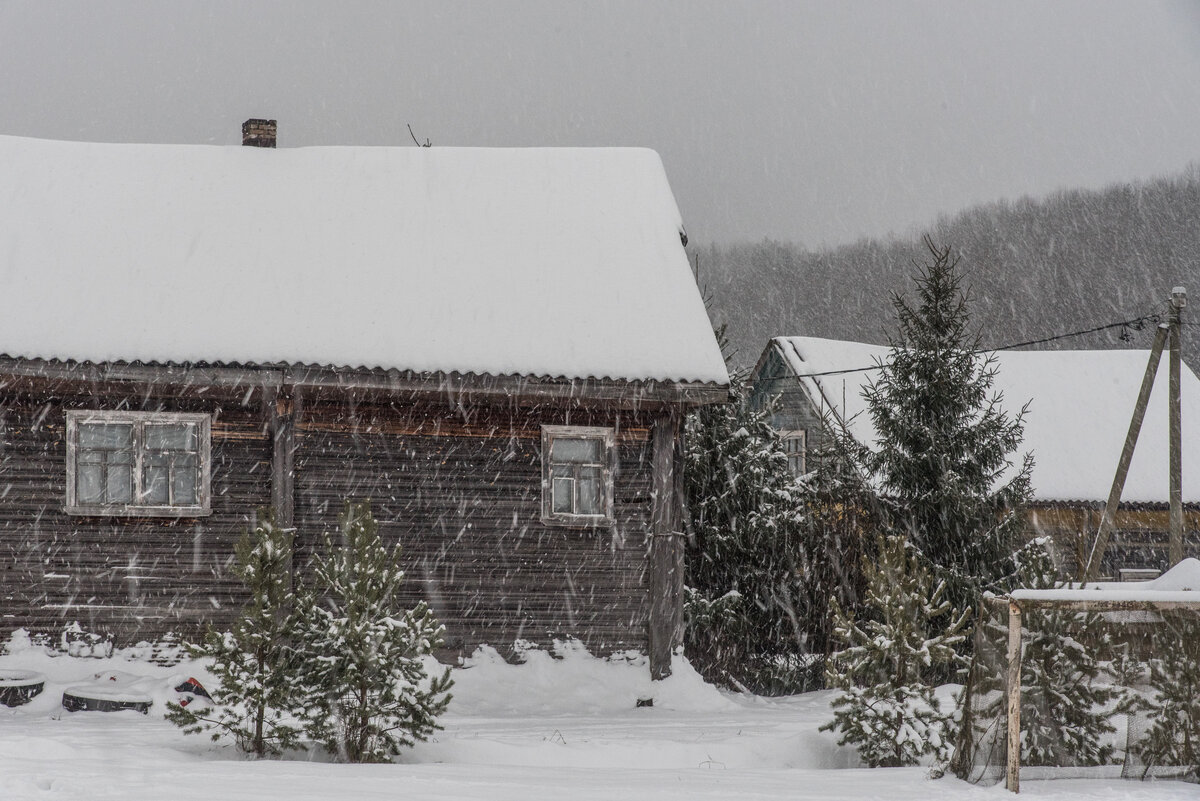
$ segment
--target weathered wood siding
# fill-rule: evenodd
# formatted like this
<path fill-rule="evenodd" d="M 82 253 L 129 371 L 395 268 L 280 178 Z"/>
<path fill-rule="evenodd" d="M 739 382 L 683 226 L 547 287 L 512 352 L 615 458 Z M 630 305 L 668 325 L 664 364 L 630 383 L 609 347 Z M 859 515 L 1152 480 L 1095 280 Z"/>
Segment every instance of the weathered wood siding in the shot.
<path fill-rule="evenodd" d="M 751 377 L 751 388 L 749 402 L 753 408 L 760 410 L 770 407 L 772 412 L 768 422 L 775 430 L 805 431 L 806 465 L 809 470 L 815 467 L 814 459 L 824 448 L 828 441 L 829 433 L 822 413 L 829 410 L 814 405 L 804 386 L 784 363 L 773 345 L 759 365 L 757 373 Z"/>
<path fill-rule="evenodd" d="M 505 652 L 517 638 L 547 645 L 552 639 L 575 635 L 597 653 L 646 646 L 647 588 L 646 538 L 650 523 L 651 464 L 649 418 L 579 411 L 444 407 L 311 401 L 300 404 L 296 426 L 296 524 L 301 533 L 296 560 L 304 566 L 321 545 L 323 531 L 335 532 L 345 498 L 369 499 L 386 540 L 399 545 L 409 580 L 407 601 L 426 599 L 447 628 L 447 648 L 467 652 L 485 641 Z M 617 427 L 618 466 L 614 479 L 615 529 L 583 529 L 541 524 L 541 425 L 600 425 Z"/>
<path fill-rule="evenodd" d="M 1169 566 L 1169 538 L 1168 527 L 1169 511 L 1165 508 L 1123 508 L 1118 508 L 1114 530 L 1100 568 L 1101 575 L 1114 579 L 1122 568 L 1166 570 Z M 1095 508 L 1081 506 L 1035 504 L 1028 513 L 1030 535 L 1050 537 L 1054 547 L 1055 558 L 1064 574 L 1073 578 L 1080 576 L 1080 567 L 1086 564 L 1103 512 L 1102 505 Z M 1184 557 L 1200 557 L 1200 510 L 1188 507 L 1184 514 Z"/>
<path fill-rule="evenodd" d="M 409 580 L 406 601 L 427 600 L 447 627 L 447 646 L 461 652 L 487 641 L 504 652 L 518 638 L 545 644 L 556 637 L 576 636 L 598 652 L 647 647 L 647 541 L 651 511 L 651 413 L 486 406 L 465 409 L 449 399 L 440 403 L 353 400 L 347 391 L 324 390 L 296 400 L 294 493 L 298 573 L 305 575 L 326 531 L 336 533 L 338 516 L 346 499 L 370 500 L 386 540 L 400 545 Z M 0 637 L 17 626 L 54 633 L 72 621 L 126 643 L 172 631 L 194 634 L 206 623 L 227 624 L 245 597 L 231 572 L 234 544 L 258 511 L 271 505 L 273 443 L 269 420 L 275 396 L 260 387 L 177 391 L 155 385 L 95 385 L 49 391 L 46 382 L 29 381 L 29 389 L 0 388 Z M 193 519 L 71 517 L 63 511 L 66 479 L 65 410 L 77 408 L 194 411 L 212 413 L 212 516 Z M 618 463 L 615 479 L 615 528 L 595 530 L 546 526 L 540 522 L 542 424 L 616 426 Z"/>
<path fill-rule="evenodd" d="M 199 399 L 162 399 L 147 393 L 131 397 L 0 395 L 0 606 L 0 633 L 19 626 L 52 633 L 77 620 L 84 628 L 125 641 L 154 637 L 169 631 L 196 633 L 206 621 L 228 619 L 244 601 L 240 585 L 230 572 L 233 545 L 255 510 L 270 504 L 269 445 L 258 404 Z M 77 408 L 194 411 L 212 413 L 212 515 L 187 519 L 80 517 L 64 512 L 66 471 L 65 410 Z"/>

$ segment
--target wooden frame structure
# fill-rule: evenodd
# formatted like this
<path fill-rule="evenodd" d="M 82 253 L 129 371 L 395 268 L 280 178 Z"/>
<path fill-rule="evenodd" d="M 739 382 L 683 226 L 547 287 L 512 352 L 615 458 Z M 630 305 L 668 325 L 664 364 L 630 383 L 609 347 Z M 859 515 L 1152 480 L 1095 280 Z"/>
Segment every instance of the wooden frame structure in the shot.
<path fill-rule="evenodd" d="M 1127 582 L 1119 589 L 1120 583 L 1106 583 L 1087 587 L 1046 590 L 1018 589 L 1006 596 L 992 597 L 989 602 L 1008 611 L 1005 694 L 1007 727 L 1005 785 L 1008 790 L 1019 794 L 1020 785 L 1021 681 L 1023 615 L 1030 611 L 1103 612 L 1192 610 L 1200 612 L 1200 587 L 1172 591 L 1153 588 L 1157 583 L 1171 575 L 1169 571 L 1154 582 Z M 1194 558 L 1184 561 L 1195 563 Z"/>

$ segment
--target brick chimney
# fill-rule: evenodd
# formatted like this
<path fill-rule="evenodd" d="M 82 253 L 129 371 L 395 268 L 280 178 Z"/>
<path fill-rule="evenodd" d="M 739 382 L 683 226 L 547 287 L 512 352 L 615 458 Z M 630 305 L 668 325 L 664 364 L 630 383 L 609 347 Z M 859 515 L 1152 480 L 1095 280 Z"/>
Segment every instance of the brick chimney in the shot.
<path fill-rule="evenodd" d="M 270 148 L 276 148 L 277 121 L 264 119 L 247 119 L 242 126 L 243 146 Z"/>

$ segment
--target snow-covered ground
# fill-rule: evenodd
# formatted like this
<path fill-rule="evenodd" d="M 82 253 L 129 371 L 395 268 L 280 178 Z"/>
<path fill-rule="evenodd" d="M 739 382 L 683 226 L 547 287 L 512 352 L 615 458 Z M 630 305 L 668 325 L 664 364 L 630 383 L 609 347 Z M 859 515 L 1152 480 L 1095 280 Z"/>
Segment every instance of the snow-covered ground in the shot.
<path fill-rule="evenodd" d="M 444 720 L 445 730 L 407 754 L 399 765 L 335 765 L 304 754 L 290 760 L 248 761 L 231 748 L 198 736 L 186 736 L 160 716 L 174 685 L 194 674 L 203 682 L 207 676 L 195 663 L 164 667 L 117 657 L 107 659 L 52 657 L 41 649 L 21 648 L 0 658 L 0 669 L 33 669 L 48 676 L 47 690 L 25 707 L 0 708 L 0 799 L 121 799 L 125 801 L 175 801 L 266 798 L 299 801 L 385 798 L 518 800 L 548 797 L 567 801 L 655 799 L 913 799 L 1008 798 L 1002 787 L 978 788 L 951 778 L 930 780 L 925 769 L 863 769 L 818 726 L 829 716 L 827 692 L 773 700 L 728 694 L 704 684 L 685 662 L 678 661 L 674 676 L 655 689 L 653 708 L 634 707 L 652 689 L 644 661 L 600 661 L 568 648 L 559 660 L 537 651 L 518 667 L 483 651 L 455 673 L 455 698 Z M 67 712 L 60 707 L 62 689 L 110 669 L 142 675 L 155 701 L 151 714 Z M 1022 796 L 1059 799 L 1194 799 L 1200 796 L 1196 786 L 1175 782 L 1140 783 L 1117 780 L 1026 781 Z"/>

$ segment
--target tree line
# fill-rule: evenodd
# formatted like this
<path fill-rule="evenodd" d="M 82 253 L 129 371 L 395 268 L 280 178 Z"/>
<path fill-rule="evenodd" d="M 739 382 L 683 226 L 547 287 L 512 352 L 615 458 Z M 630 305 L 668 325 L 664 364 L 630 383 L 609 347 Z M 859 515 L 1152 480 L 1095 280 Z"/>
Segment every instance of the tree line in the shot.
<path fill-rule="evenodd" d="M 1173 285 L 1187 285 L 1200 263 L 1200 167 L 1193 166 L 1180 174 L 1144 182 L 1115 185 L 1099 190 L 1064 190 L 1043 198 L 993 202 L 940 218 L 925 231 L 936 241 L 955 244 L 973 300 L 973 322 L 986 332 L 982 345 L 992 347 L 1078 331 L 1160 310 Z M 891 318 L 890 297 L 907 288 L 925 251 L 919 234 L 866 239 L 831 249 L 810 249 L 795 243 L 775 241 L 698 246 L 690 253 L 717 324 L 725 324 L 735 364 L 752 366 L 771 336 L 804 335 L 887 344 L 884 322 Z M 1038 345 L 1045 348 L 1149 348 L 1151 332 L 1115 329 Z M 1184 325 L 1184 359 L 1200 365 L 1200 325 Z"/>

